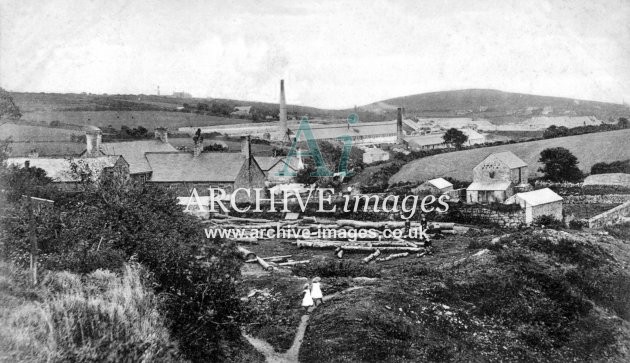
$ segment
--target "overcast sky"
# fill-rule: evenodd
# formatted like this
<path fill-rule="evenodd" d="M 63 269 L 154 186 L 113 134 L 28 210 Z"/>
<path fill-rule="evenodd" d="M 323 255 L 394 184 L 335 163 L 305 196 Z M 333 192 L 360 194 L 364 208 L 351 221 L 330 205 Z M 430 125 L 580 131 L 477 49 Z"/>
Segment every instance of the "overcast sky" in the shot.
<path fill-rule="evenodd" d="M 330 108 L 344 108 L 394 97 L 433 91 L 469 88 L 490 88 L 508 91 L 615 102 L 630 101 L 630 0 L 594 1 L 413 1 L 318 1 L 272 0 L 268 1 L 82 0 L 0 0 L 0 87 L 15 91 L 122 93 L 154 94 L 158 85 L 164 95 L 183 90 L 199 97 L 215 97 L 278 102 L 279 79 L 285 78 L 288 103 Z"/>

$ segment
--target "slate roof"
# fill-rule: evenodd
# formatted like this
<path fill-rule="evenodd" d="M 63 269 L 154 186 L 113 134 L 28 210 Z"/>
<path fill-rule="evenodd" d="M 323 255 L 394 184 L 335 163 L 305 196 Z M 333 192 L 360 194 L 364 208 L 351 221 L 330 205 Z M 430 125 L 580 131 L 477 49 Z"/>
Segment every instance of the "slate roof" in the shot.
<path fill-rule="evenodd" d="M 72 174 L 71 163 L 74 162 L 78 164 L 80 169 L 84 166 L 89 168 L 93 172 L 95 177 L 99 177 L 104 168 L 113 167 L 121 156 L 119 155 L 105 156 L 90 158 L 39 158 L 17 157 L 7 159 L 7 165 L 15 165 L 20 167 L 24 167 L 26 161 L 29 161 L 30 166 L 42 169 L 46 172 L 47 176 L 51 178 L 56 182 L 76 182 L 80 180 L 79 176 Z"/>
<path fill-rule="evenodd" d="M 520 193 L 515 194 L 514 198 L 524 200 L 528 206 L 534 206 L 546 204 L 563 200 L 563 198 L 548 188 L 543 188 L 545 189 L 536 190 L 528 192 Z"/>
<path fill-rule="evenodd" d="M 102 143 L 101 146 L 101 151 L 107 155 L 122 155 L 129 164 L 129 170 L 130 174 L 146 173 L 151 172 L 152 169 L 144 154 L 151 152 L 175 152 L 177 151 L 171 144 L 160 141 L 162 140 L 154 139 L 152 140 L 141 140 L 120 142 Z"/>
<path fill-rule="evenodd" d="M 427 146 L 444 144 L 443 133 L 438 134 L 433 134 L 413 136 L 409 136 L 404 138 L 409 144 L 420 146 Z"/>
<path fill-rule="evenodd" d="M 427 183 L 429 183 L 439 189 L 443 189 L 446 188 L 451 187 L 454 185 L 453 184 L 442 178 L 435 178 L 437 179 L 428 180 Z"/>
<path fill-rule="evenodd" d="M 469 191 L 496 191 L 507 190 L 510 186 L 511 183 L 507 181 L 501 182 L 474 182 L 466 189 Z"/>
<path fill-rule="evenodd" d="M 315 138 L 318 139 L 333 139 L 339 136 L 346 135 L 353 137 L 378 136 L 384 134 L 395 134 L 397 131 L 396 121 L 384 121 L 380 122 L 371 122 L 359 123 L 354 125 L 342 124 L 312 124 L 311 128 Z M 291 126 L 292 136 L 296 136 L 297 128 Z M 300 141 L 303 141 L 303 136 L 300 136 Z"/>
<path fill-rule="evenodd" d="M 201 153 L 198 157 L 194 157 L 190 152 L 150 152 L 145 154 L 147 160 L 152 172 L 151 182 L 234 182 L 242 166 L 246 159 L 244 155 L 240 153 Z"/>
<path fill-rule="evenodd" d="M 494 157 L 500 160 L 504 163 L 511 169 L 523 167 L 529 165 L 509 151 L 502 152 L 491 154 L 482 161 L 482 163 L 490 157 Z"/>

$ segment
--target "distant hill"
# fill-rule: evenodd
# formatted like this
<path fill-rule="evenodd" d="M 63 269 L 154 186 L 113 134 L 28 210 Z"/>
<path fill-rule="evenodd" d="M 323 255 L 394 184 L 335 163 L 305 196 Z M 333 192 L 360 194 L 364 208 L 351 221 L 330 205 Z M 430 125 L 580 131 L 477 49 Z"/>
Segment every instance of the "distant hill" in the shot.
<path fill-rule="evenodd" d="M 557 116 L 563 115 L 576 116 L 594 116 L 604 121 L 611 121 L 630 114 L 630 109 L 626 106 L 619 104 L 554 97 L 505 92 L 496 90 L 482 89 L 468 89 L 460 90 L 426 93 L 401 97 L 380 101 L 360 107 L 361 110 L 394 115 L 397 107 L 404 107 L 407 116 L 456 117 L 467 117 L 486 118 L 500 123 L 514 121 L 540 115 Z"/>
<path fill-rule="evenodd" d="M 472 181 L 472 168 L 490 154 L 503 151 L 511 151 L 529 165 L 530 178 L 541 174 L 537 170 L 542 166 L 538 161 L 541 151 L 547 148 L 558 147 L 563 147 L 570 150 L 577 158 L 579 162 L 578 167 L 585 172 L 590 172 L 591 166 L 596 163 L 630 159 L 630 149 L 627 144 L 630 137 L 630 130 L 615 131 L 595 133 L 566 137 L 488 147 L 441 154 L 419 159 L 408 163 L 402 167 L 400 171 L 391 177 L 389 181 L 392 184 L 398 182 L 419 182 L 438 177 L 452 177 L 459 180 L 466 181 Z"/>

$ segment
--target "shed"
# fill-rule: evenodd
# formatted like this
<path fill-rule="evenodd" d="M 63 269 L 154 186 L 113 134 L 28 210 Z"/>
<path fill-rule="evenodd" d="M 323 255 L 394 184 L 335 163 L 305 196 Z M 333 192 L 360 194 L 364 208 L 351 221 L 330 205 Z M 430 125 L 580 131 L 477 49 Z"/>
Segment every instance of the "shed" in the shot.
<path fill-rule="evenodd" d="M 427 181 L 412 190 L 413 193 L 417 194 L 422 191 L 428 191 L 434 195 L 440 195 L 448 192 L 453 190 L 453 184 L 449 182 L 443 178 L 436 178 Z"/>
<path fill-rule="evenodd" d="M 504 202 L 511 194 L 512 189 L 510 182 L 506 181 L 499 181 L 495 182 L 474 182 L 466 189 L 467 203 L 481 203 Z"/>
<path fill-rule="evenodd" d="M 563 198 L 548 188 L 521 193 L 517 193 L 506 201 L 506 203 L 518 203 L 521 207 L 525 209 L 525 220 L 526 224 L 530 224 L 538 217 L 545 215 L 551 216 L 559 220 L 563 220 Z"/>

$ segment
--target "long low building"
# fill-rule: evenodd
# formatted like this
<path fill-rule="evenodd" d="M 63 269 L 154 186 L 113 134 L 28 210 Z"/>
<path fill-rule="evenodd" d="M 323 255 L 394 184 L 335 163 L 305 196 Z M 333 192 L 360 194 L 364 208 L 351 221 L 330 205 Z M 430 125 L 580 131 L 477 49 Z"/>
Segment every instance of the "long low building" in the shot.
<path fill-rule="evenodd" d="M 344 121 L 335 123 L 323 123 L 311 122 L 310 126 L 314 136 L 318 140 L 333 141 L 342 136 L 351 136 L 354 146 L 362 145 L 393 144 L 397 142 L 397 125 L 395 120 L 391 121 L 371 122 L 361 122 L 351 125 Z M 227 126 L 223 125 L 203 127 L 186 127 L 178 128 L 179 132 L 184 132 L 193 135 L 198 129 L 207 134 L 215 132 L 232 136 L 249 136 L 263 138 L 278 139 L 282 139 L 279 131 L 278 122 L 267 122 L 263 123 L 253 123 Z M 298 130 L 299 125 L 297 121 L 292 121 L 288 126 L 291 137 L 295 137 Z"/>

